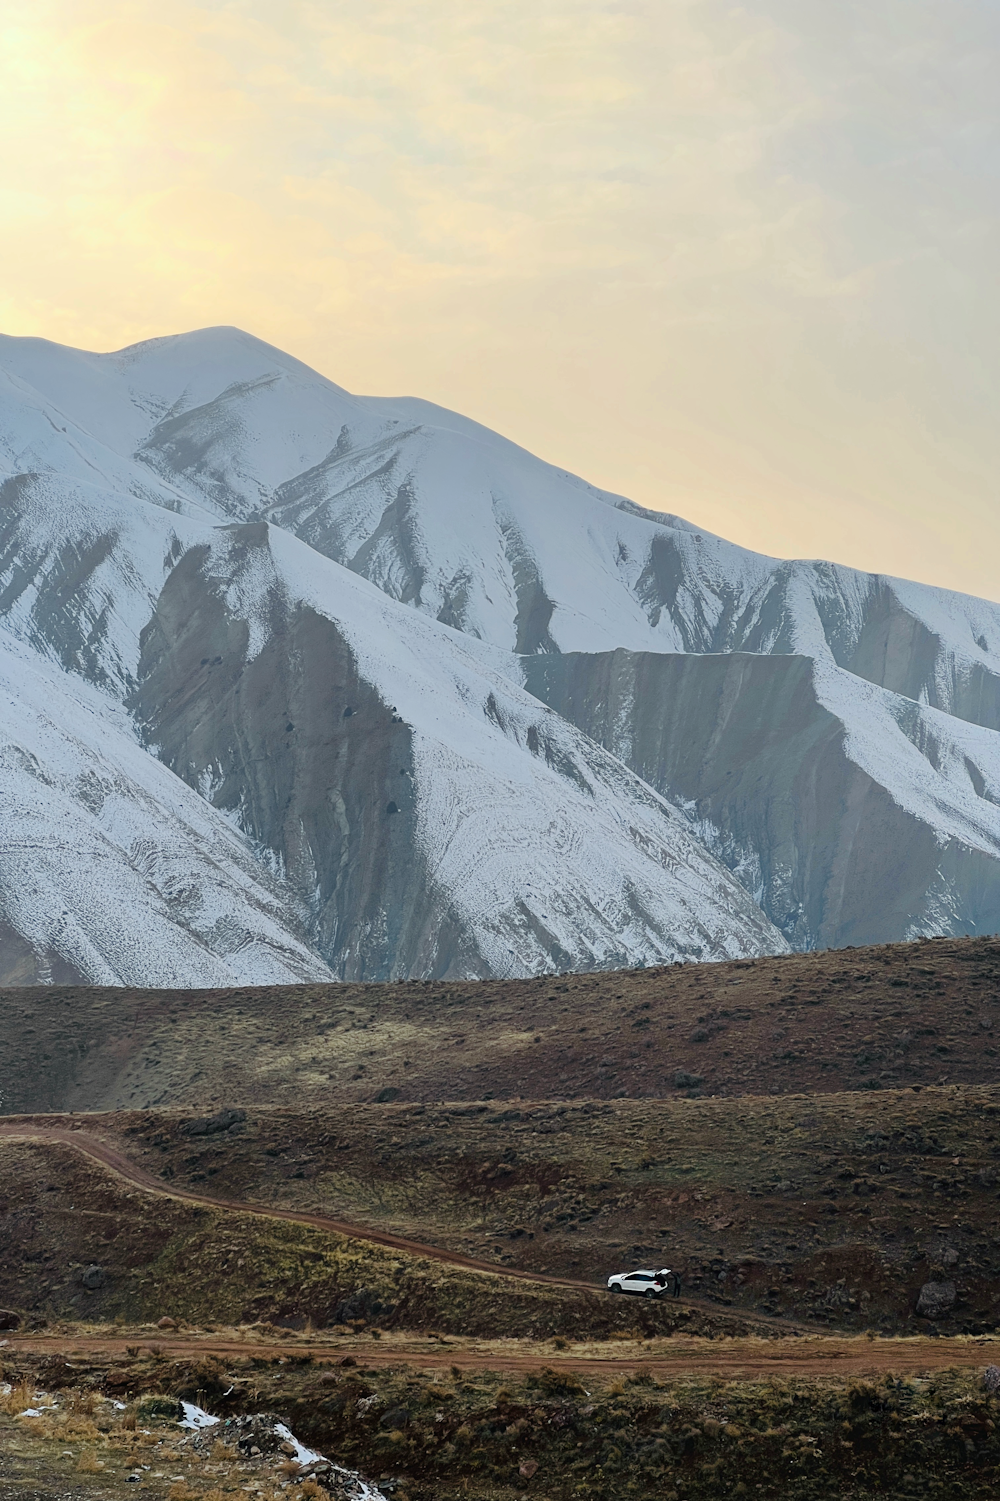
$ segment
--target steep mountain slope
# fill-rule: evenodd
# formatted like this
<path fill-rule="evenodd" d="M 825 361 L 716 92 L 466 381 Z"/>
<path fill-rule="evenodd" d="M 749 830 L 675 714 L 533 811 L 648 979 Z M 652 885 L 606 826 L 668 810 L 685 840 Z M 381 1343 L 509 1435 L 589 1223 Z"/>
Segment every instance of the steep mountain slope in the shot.
<path fill-rule="evenodd" d="M 111 487 L 171 507 L 240 521 L 263 515 L 420 611 L 508 650 L 800 653 L 828 659 L 859 677 L 989 728 L 1000 728 L 1000 605 L 829 564 L 770 560 L 703 533 L 678 518 L 651 513 L 543 462 L 474 422 L 425 402 L 354 397 L 290 357 L 236 329 L 207 329 L 98 356 L 35 340 L 0 338 L 0 367 L 8 380 L 0 407 L 0 449 L 11 472 L 49 470 L 95 480 L 117 476 Z"/>
<path fill-rule="evenodd" d="M 548 968 L 614 967 L 665 955 L 703 957 L 781 950 L 783 943 L 747 893 L 706 852 L 677 813 L 620 764 L 508 681 L 481 650 L 432 621 L 415 620 L 384 595 L 266 523 L 251 523 L 221 532 L 211 549 L 194 548 L 173 568 L 142 641 L 135 715 L 162 759 L 218 807 L 232 810 L 255 843 L 271 851 L 284 878 L 310 905 L 315 946 L 344 977 L 529 973 Z"/>
<path fill-rule="evenodd" d="M 226 813 L 253 854 L 305 909 L 310 944 L 339 975 L 503 973 L 773 948 L 1000 929 L 1000 605 L 827 564 L 766 559 L 590 486 L 470 421 L 420 400 L 356 398 L 288 356 L 236 330 L 208 329 L 98 356 L 33 340 L 0 341 L 0 616 L 16 636 L 129 707 L 136 730 L 179 777 Z M 698 850 L 706 849 L 739 877 L 747 896 Z M 540 715 L 523 688 L 557 712 Z"/>
<path fill-rule="evenodd" d="M 521 659 L 526 687 L 685 808 L 701 838 L 740 878 L 795 948 L 827 948 L 918 936 L 924 932 L 993 932 L 1000 918 L 1000 745 L 996 734 L 857 680 L 827 662 L 800 655 L 618 653 L 547 655 Z"/>
<path fill-rule="evenodd" d="M 330 971 L 305 942 L 300 908 L 261 866 L 224 818 L 139 747 L 124 714 L 79 678 L 70 677 L 2 633 L 0 663 L 0 984 L 85 981 L 110 984 L 168 983 L 205 986 L 330 979 Z"/>
<path fill-rule="evenodd" d="M 500 974 L 781 951 L 785 943 L 737 881 L 707 853 L 679 814 L 627 770 L 509 680 L 503 656 L 409 610 L 264 521 L 218 528 L 137 499 L 50 474 L 12 476 L 1 491 L 0 646 L 21 667 L 5 725 L 11 771 L 6 920 L 11 973 L 71 973 L 106 982 L 211 984 L 336 976 Z M 133 818 L 116 844 L 60 796 L 88 800 L 90 783 L 122 785 L 129 808 L 142 803 L 143 774 L 172 824 L 162 827 L 150 812 L 143 849 Z M 231 967 L 158 937 L 143 912 L 163 898 L 175 924 Z M 96 949 L 56 941 L 57 916 L 93 938 L 111 920 L 134 933 L 134 954 L 110 938 Z M 22 883 L 21 827 L 34 821 L 28 844 L 52 846 L 43 886 Z M 228 864 L 210 901 L 201 847 L 224 833 Z M 26 684 L 48 701 L 60 667 L 73 675 L 47 715 L 31 717 Z M 73 706 L 83 677 L 95 686 L 85 734 Z M 272 927 L 241 914 L 249 899 L 265 908 L 270 899 Z M 261 887 L 247 899 L 235 891 L 236 876 Z M 281 952 L 268 970 L 253 944 Z M 202 810 L 204 829 L 191 819 L 190 804 Z M 46 770 L 70 760 L 59 781 Z M 141 751 L 141 736 L 164 764 Z"/>

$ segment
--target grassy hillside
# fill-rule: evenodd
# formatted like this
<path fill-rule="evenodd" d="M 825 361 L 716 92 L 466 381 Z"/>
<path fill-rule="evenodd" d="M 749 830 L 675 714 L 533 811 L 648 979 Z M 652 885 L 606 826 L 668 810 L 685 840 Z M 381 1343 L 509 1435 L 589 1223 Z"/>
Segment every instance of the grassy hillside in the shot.
<path fill-rule="evenodd" d="M 7 1052 L 2 1107 L 7 1112 L 138 1108 L 231 1101 L 293 1106 L 390 1098 L 413 1101 L 531 1098 L 668 1098 L 691 1095 L 773 1095 L 889 1089 L 903 1085 L 990 1084 L 997 1080 L 1000 1015 L 1000 939 L 948 939 L 748 961 L 512 981 L 280 987 L 229 991 L 129 991 L 76 986 L 0 991 Z"/>
<path fill-rule="evenodd" d="M 668 1501 L 719 1496 L 872 1498 L 992 1494 L 1000 1471 L 999 1417 L 977 1371 L 934 1371 L 961 1346 L 962 1361 L 992 1362 L 1000 1323 L 1000 1098 L 995 1041 L 1000 1004 L 1000 940 L 949 940 L 758 961 L 509 982 L 302 987 L 222 992 L 123 991 L 64 987 L 0 992 L 5 1039 L 4 1111 L 98 1135 L 170 1190 L 317 1214 L 490 1263 L 486 1273 L 321 1228 L 143 1192 L 64 1144 L 0 1140 L 0 1305 L 21 1311 L 25 1323 L 3 1354 L 8 1375 L 128 1398 L 144 1391 L 197 1395 L 223 1413 L 268 1407 L 288 1415 L 300 1436 L 386 1484 L 395 1501 L 506 1501 L 662 1495 Z M 13 1501 L 128 1495 L 129 1430 L 92 1424 L 96 1470 L 83 1482 L 65 1475 L 68 1432 L 54 1415 L 30 1429 L 0 1416 L 0 1491 Z M 308 1501 L 309 1493 L 221 1456 L 207 1480 L 184 1450 L 185 1501 L 217 1501 L 239 1486 L 268 1501 Z M 679 1268 L 689 1302 L 649 1305 L 602 1291 L 607 1273 L 642 1262 Z M 167 1352 L 128 1329 L 166 1315 L 183 1322 Z M 222 1106 L 244 1112 L 229 1130 L 191 1132 L 192 1121 Z M 915 1312 L 924 1284 L 951 1291 L 932 1319 Z M 767 1380 L 772 1361 L 801 1350 L 798 1374 Z M 81 1354 L 94 1327 L 108 1331 L 101 1361 Z M 523 1282 L 509 1272 L 569 1278 L 592 1287 Z M 181 1347 L 215 1339 L 215 1354 L 197 1358 Z M 357 1367 L 322 1365 L 342 1345 Z M 142 1486 L 170 1498 L 151 1472 Z M 286 1350 L 249 1352 L 250 1339 Z"/>
<path fill-rule="evenodd" d="M 477 1273 L 314 1228 L 142 1194 L 67 1147 L 0 1141 L 0 1306 L 22 1310 L 28 1327 L 66 1319 L 143 1321 L 168 1316 L 203 1325 L 233 1325 L 275 1321 L 291 1326 L 425 1329 L 474 1335 L 541 1337 L 569 1333 L 603 1337 L 626 1330 L 740 1333 L 753 1326 L 736 1311 L 653 1306 L 609 1298 L 606 1294 L 506 1279 L 501 1274 Z M 101 1269 L 95 1286 L 86 1286 L 85 1273 L 93 1266 Z"/>
<path fill-rule="evenodd" d="M 928 1326 L 914 1315 L 920 1287 L 930 1279 L 955 1283 L 955 1305 L 936 1320 L 941 1329 L 979 1331 L 1000 1324 L 1000 1239 L 996 1227 L 1000 1174 L 1000 1089 L 945 1087 L 925 1090 L 737 1099 L 424 1105 L 347 1105 L 306 1112 L 257 1108 L 233 1133 L 191 1138 L 184 1130 L 188 1112 L 131 1112 L 85 1121 L 165 1184 L 211 1195 L 310 1210 L 521 1269 L 603 1282 L 610 1271 L 639 1262 L 680 1268 L 688 1291 L 733 1313 L 779 1315 L 815 1326 L 915 1331 Z"/>

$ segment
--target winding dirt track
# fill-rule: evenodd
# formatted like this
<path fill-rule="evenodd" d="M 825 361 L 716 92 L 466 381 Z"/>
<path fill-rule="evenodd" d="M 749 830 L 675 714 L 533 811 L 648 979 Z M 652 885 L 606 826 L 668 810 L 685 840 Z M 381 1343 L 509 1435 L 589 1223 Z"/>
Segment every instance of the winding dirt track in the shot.
<path fill-rule="evenodd" d="M 318 1213 L 270 1206 L 245 1201 L 211 1197 L 188 1189 L 169 1187 L 129 1159 L 113 1144 L 83 1127 L 47 1125 L 13 1117 L 0 1121 L 0 1138 L 59 1143 L 70 1146 L 97 1161 L 133 1186 L 162 1197 L 187 1201 L 201 1206 L 305 1224 L 346 1238 L 359 1239 L 466 1269 L 497 1276 L 594 1292 L 600 1289 L 595 1283 L 505 1267 L 456 1252 L 353 1223 L 340 1221 Z"/>
<path fill-rule="evenodd" d="M 384 1341 L 381 1349 L 369 1341 L 341 1340 L 330 1345 L 311 1340 L 306 1348 L 314 1359 L 335 1359 L 357 1347 L 358 1356 L 371 1366 L 407 1363 L 426 1368 L 451 1367 L 528 1371 L 554 1364 L 571 1371 L 609 1374 L 639 1368 L 662 1375 L 702 1372 L 751 1378 L 778 1374 L 810 1376 L 872 1374 L 889 1371 L 911 1374 L 949 1367 L 981 1365 L 989 1358 L 981 1347 L 996 1349 L 996 1341 L 960 1339 L 872 1340 L 823 1334 L 806 1325 L 736 1312 L 733 1321 L 779 1332 L 786 1337 L 779 1343 L 753 1336 L 712 1349 L 706 1341 L 673 1340 L 669 1352 L 658 1349 L 612 1358 L 556 1352 L 521 1354 L 501 1348 L 434 1346 L 423 1340 Z M 72 1147 L 133 1186 L 159 1197 L 182 1200 L 205 1207 L 301 1223 L 348 1238 L 359 1239 L 490 1276 L 594 1292 L 602 1289 L 582 1280 L 503 1267 L 436 1246 L 314 1213 L 207 1196 L 192 1190 L 165 1186 L 103 1137 L 80 1126 L 9 1117 L 0 1122 L 0 1139 L 56 1143 Z M 295 1342 L 267 1343 L 171 1333 L 155 1339 L 156 1346 L 169 1355 L 262 1355 L 275 1359 L 280 1352 L 295 1353 Z M 106 1355 L 124 1355 L 127 1341 L 116 1337 L 13 1335 L 9 1342 L 34 1353 L 50 1353 L 71 1343 L 73 1350 Z M 710 1303 L 686 1298 L 680 1301 L 723 1320 L 727 1315 Z"/>

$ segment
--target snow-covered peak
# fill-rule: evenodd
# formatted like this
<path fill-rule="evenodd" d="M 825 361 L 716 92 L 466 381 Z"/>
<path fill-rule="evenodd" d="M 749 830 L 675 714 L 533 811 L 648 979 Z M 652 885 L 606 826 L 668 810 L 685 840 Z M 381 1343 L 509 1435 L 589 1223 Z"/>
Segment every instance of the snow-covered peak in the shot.
<path fill-rule="evenodd" d="M 190 893 L 179 905 L 191 975 L 260 973 L 263 959 L 299 974 L 304 951 L 339 975 L 508 973 L 772 950 L 843 933 L 845 871 L 872 855 L 863 834 L 903 816 L 913 858 L 884 936 L 922 930 L 933 914 L 1000 925 L 1000 828 L 993 815 L 1000 778 L 1000 605 L 818 561 L 767 558 L 594 486 L 469 419 L 419 399 L 359 397 L 242 330 L 213 327 L 95 355 L 34 339 L 0 339 L 0 652 L 11 651 L 7 776 L 15 836 L 19 798 L 38 838 L 50 803 L 87 861 L 125 862 L 107 891 L 153 883 L 132 905 L 169 924 L 175 898 L 135 841 L 114 840 L 73 790 L 91 782 L 75 765 L 100 754 L 99 706 L 108 712 L 106 781 L 125 787 L 133 814 L 155 784 L 167 813 L 149 820 L 153 846 L 180 850 L 190 824 Z M 58 884 L 37 897 L 42 926 L 12 897 L 0 918 L 45 968 L 62 914 L 94 933 Z M 196 916 L 225 900 L 239 912 L 240 945 Z M 26 686 L 33 672 L 52 687 L 53 720 L 43 721 Z M 64 677 L 96 694 L 83 718 L 58 688 Z M 556 713 L 524 691 L 531 661 Z M 757 744 L 780 724 L 781 765 Z M 210 809 L 205 831 L 187 816 L 191 796 Z M 814 856 L 819 828 L 831 854 L 821 876 Z M 767 724 L 746 704 L 765 693 Z M 247 872 L 258 869 L 261 891 L 247 897 Z M 600 698 L 619 680 L 614 715 Z M 159 781 L 139 772 L 155 754 Z"/>

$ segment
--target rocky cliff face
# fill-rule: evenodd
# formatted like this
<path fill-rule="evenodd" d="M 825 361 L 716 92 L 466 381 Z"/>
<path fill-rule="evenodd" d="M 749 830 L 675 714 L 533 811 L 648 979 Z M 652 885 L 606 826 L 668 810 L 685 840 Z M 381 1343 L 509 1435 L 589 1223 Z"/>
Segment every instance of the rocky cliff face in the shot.
<path fill-rule="evenodd" d="M 236 818 L 243 832 L 308 909 L 310 941 L 343 978 L 356 980 L 475 967 L 477 955 L 449 918 L 447 899 L 436 889 L 416 840 L 414 761 L 410 730 L 361 675 L 351 647 L 334 624 L 309 606 L 291 602 L 276 588 L 267 601 L 266 633 L 259 651 L 251 653 L 249 624 L 229 606 L 227 587 L 267 544 L 266 526 L 236 528 L 226 577 L 212 576 L 209 547 L 193 548 L 170 574 L 142 636 L 137 688 L 130 701 L 137 722 L 162 761 L 213 804 Z"/>
<path fill-rule="evenodd" d="M 913 707 L 911 732 L 937 733 L 936 749 L 925 739 L 923 749 L 954 769 L 965 786 L 952 787 L 951 823 L 958 834 L 942 840 L 931 821 L 944 810 L 921 809 L 913 787 L 902 786 L 892 739 L 907 740 L 902 727 L 882 736 L 881 757 L 869 760 L 855 749 L 851 718 L 813 659 L 795 655 L 765 657 L 744 653 L 705 656 L 620 652 L 523 658 L 524 681 L 529 690 L 604 746 L 683 808 L 706 843 L 739 877 L 794 948 L 840 947 L 914 936 L 925 926 L 964 931 L 990 931 L 1000 915 L 1000 846 L 992 805 L 968 781 L 977 768 L 952 745 L 941 755 L 944 722 Z M 970 828 L 965 807 L 970 801 L 986 805 L 977 825 Z"/>
<path fill-rule="evenodd" d="M 0 340 L 0 654 L 9 688 L 0 752 L 0 974 L 202 984 L 267 977 L 526 974 L 1000 928 L 1000 606 L 828 564 L 766 559 L 586 484 L 464 418 L 420 401 L 357 398 L 260 341 L 224 328 L 152 342 L 102 357 L 30 340 Z"/>
<path fill-rule="evenodd" d="M 170 572 L 140 639 L 137 685 L 128 702 L 146 742 L 175 774 L 232 819 L 308 914 L 309 941 L 336 974 L 349 979 L 503 973 L 648 961 L 659 952 L 692 957 L 782 947 L 780 938 L 745 892 L 703 849 L 682 818 L 621 766 L 513 685 L 434 622 L 417 622 L 405 633 L 406 614 L 368 585 L 342 576 L 326 559 L 311 566 L 307 550 L 261 523 L 247 523 L 187 552 Z"/>

